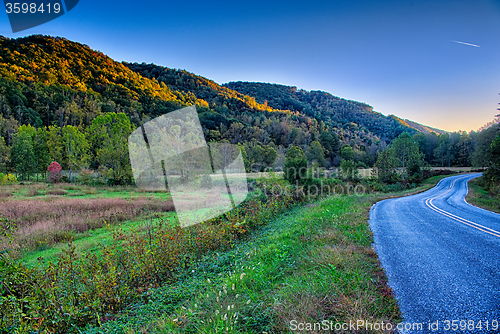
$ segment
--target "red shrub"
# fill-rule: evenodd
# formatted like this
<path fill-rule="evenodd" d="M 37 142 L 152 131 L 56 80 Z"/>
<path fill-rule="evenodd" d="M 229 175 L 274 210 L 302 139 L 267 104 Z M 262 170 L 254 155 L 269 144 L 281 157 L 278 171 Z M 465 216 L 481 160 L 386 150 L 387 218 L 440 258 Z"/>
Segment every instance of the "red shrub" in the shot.
<path fill-rule="evenodd" d="M 54 161 L 48 166 L 47 170 L 50 174 L 49 178 L 51 183 L 54 183 L 59 181 L 61 177 L 60 173 L 62 169 L 59 163 Z"/>

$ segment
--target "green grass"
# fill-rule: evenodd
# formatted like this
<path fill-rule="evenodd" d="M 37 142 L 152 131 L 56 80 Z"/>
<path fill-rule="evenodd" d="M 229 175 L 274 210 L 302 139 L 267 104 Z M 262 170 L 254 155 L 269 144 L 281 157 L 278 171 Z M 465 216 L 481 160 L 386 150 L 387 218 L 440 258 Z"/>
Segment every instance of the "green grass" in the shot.
<path fill-rule="evenodd" d="M 500 195 L 493 196 L 486 190 L 482 186 L 481 177 L 472 180 L 468 182 L 469 187 L 469 191 L 466 197 L 466 199 L 469 203 L 482 208 L 495 212 L 500 213 Z"/>
<path fill-rule="evenodd" d="M 376 255 L 371 247 L 372 239 L 367 220 L 369 207 L 383 196 L 357 196 L 333 197 L 311 204 L 293 209 L 275 219 L 229 251 L 213 253 L 207 256 L 175 283 L 152 290 L 143 296 L 143 302 L 133 305 L 118 318 L 104 323 L 102 328 L 88 329 L 88 333 L 104 332 L 127 333 L 260 333 L 289 332 L 289 321 L 312 322 L 331 321 L 335 323 L 361 319 L 377 322 L 396 322 L 400 320 L 400 314 Z"/>
<path fill-rule="evenodd" d="M 118 231 L 125 234 L 135 230 L 142 231 L 147 224 L 155 224 L 160 218 L 163 223 L 168 223 L 172 225 L 178 224 L 175 213 L 170 212 L 166 213 L 156 214 L 154 218 L 147 220 L 143 220 L 127 221 L 123 222 L 118 225 L 109 226 L 87 231 L 83 233 L 73 233 L 72 244 L 75 248 L 76 252 L 83 255 L 90 252 L 95 252 L 103 246 L 110 246 L 113 242 L 113 232 Z M 31 252 L 24 253 L 20 261 L 29 267 L 35 267 L 51 262 L 57 261 L 62 253 L 62 251 L 67 249 L 67 243 L 63 242 L 48 246 L 43 244 L 38 250 Z"/>
<path fill-rule="evenodd" d="M 30 267 L 35 267 L 43 263 L 53 262 L 57 261 L 63 249 L 67 248 L 66 240 L 71 238 L 78 252 L 91 252 L 103 245 L 109 245 L 113 239 L 113 230 L 121 228 L 123 233 L 127 233 L 134 229 L 141 230 L 147 221 L 153 222 L 160 218 L 167 222 L 177 223 L 174 212 L 145 212 L 136 217 L 127 217 L 132 220 L 110 222 L 107 218 L 114 219 L 113 215 L 103 213 L 103 219 L 112 225 L 107 227 L 96 221 L 96 227 L 81 233 L 72 230 L 48 231 L 37 231 L 26 234 L 33 238 L 40 233 L 44 233 L 33 246 L 20 248 L 19 253 L 22 263 Z M 99 199 L 105 199 L 116 198 L 132 202 L 137 199 L 148 199 L 157 202 L 167 202 L 171 200 L 169 193 L 161 192 L 146 192 L 131 186 L 123 186 L 111 187 L 103 186 L 95 187 L 84 185 L 62 183 L 58 184 L 36 183 L 29 183 L 0 186 L 0 200 L 3 207 L 9 207 L 9 205 L 20 204 L 24 201 L 35 203 L 52 202 L 52 200 L 63 201 L 86 200 L 99 201 Z M 48 232 L 63 236 L 61 242 L 52 242 Z M 24 226 L 23 217 L 18 217 L 18 226 Z M 45 212 L 36 211 L 39 217 Z M 71 221 L 71 216 L 64 221 Z M 54 209 L 48 206 L 49 211 Z M 72 208 L 68 206 L 68 210 Z"/>

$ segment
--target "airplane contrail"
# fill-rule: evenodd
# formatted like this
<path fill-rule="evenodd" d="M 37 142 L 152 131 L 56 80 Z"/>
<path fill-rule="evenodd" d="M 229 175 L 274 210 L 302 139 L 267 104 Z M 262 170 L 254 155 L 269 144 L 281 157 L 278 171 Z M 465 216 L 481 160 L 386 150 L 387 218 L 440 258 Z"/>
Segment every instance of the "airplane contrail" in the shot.
<path fill-rule="evenodd" d="M 473 46 L 474 47 L 478 47 L 478 48 L 481 46 L 474 44 L 469 43 L 453 40 L 451 41 L 453 42 L 465 45 Z"/>

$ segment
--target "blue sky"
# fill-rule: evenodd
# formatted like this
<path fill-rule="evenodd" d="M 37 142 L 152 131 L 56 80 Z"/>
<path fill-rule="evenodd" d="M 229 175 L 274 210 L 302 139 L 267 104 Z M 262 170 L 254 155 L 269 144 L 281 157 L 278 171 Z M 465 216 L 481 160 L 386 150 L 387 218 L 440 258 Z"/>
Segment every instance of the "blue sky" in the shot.
<path fill-rule="evenodd" d="M 9 37 L 19 37 L 34 34 L 56 35 L 86 44 L 120 61 L 152 63 L 187 70 L 222 83 L 230 81 L 254 81 L 286 84 L 309 90 L 322 90 L 341 97 L 368 103 L 378 112 L 395 115 L 449 131 L 477 129 L 494 118 L 500 97 L 500 0 L 463 0 L 331 1 L 175 1 L 97 1 L 80 0 L 79 4 L 66 15 L 40 26 L 13 35 L 6 14 L 0 14 L 0 34 Z M 480 47 L 457 43 L 453 41 L 471 43 Z"/>

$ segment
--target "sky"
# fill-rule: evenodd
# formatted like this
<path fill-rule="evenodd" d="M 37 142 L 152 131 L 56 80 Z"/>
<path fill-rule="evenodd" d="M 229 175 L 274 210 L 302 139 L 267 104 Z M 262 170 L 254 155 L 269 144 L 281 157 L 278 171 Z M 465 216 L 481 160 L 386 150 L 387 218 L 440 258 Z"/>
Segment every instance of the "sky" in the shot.
<path fill-rule="evenodd" d="M 37 34 L 59 36 L 88 45 L 118 61 L 143 62 L 186 70 L 213 80 L 220 84 L 232 81 L 252 81 L 284 84 L 307 90 L 321 90 L 343 98 L 366 103 L 385 115 L 393 114 L 399 117 L 448 131 L 474 131 L 495 118 L 500 99 L 500 0 L 427 0 L 271 1 L 223 1 L 215 0 L 193 1 L 138 1 L 116 0 L 96 1 L 80 0 L 77 6 L 63 16 L 42 25 L 13 34 L 6 13 L 0 13 L 0 35 L 13 38 Z"/>

